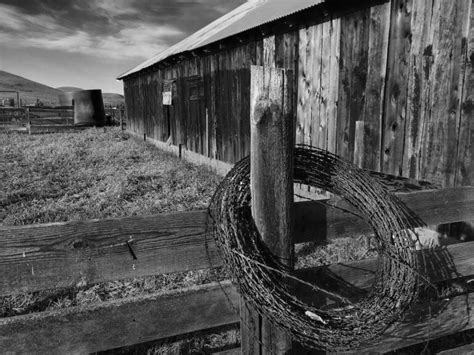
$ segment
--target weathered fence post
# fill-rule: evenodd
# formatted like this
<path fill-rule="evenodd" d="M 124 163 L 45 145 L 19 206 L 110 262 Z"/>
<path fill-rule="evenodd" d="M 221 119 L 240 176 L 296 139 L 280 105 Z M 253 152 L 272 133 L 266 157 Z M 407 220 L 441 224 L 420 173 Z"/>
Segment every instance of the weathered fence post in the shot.
<path fill-rule="evenodd" d="M 31 124 L 30 113 L 29 108 L 27 108 L 25 109 L 26 113 L 27 128 L 28 134 L 32 135 L 31 134 Z"/>
<path fill-rule="evenodd" d="M 353 163 L 360 168 L 364 167 L 363 166 L 365 155 L 365 144 L 364 137 L 365 139 L 364 130 L 365 128 L 364 121 L 356 121 L 355 131 L 354 154 Z"/>
<path fill-rule="evenodd" d="M 282 69 L 256 66 L 252 66 L 251 71 L 250 110 L 251 132 L 251 176 L 252 214 L 258 228 L 265 242 L 272 252 L 288 265 L 293 265 L 294 245 L 291 237 L 292 225 L 293 185 L 293 148 L 294 144 L 293 133 L 293 119 L 291 103 L 291 91 L 288 87 L 291 83 L 291 74 Z M 243 321 L 241 326 L 243 354 L 288 354 L 291 350 L 291 338 L 284 332 L 274 326 L 266 319 L 261 317 L 242 300 L 241 305 Z"/>

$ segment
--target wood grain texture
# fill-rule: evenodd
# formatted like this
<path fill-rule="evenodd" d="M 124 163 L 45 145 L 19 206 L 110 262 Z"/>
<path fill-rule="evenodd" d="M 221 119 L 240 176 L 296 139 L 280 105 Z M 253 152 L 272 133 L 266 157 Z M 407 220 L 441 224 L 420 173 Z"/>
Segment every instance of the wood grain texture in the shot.
<path fill-rule="evenodd" d="M 356 121 L 355 126 L 355 133 L 354 156 L 353 160 L 354 159 L 353 163 L 361 169 L 364 161 L 365 153 L 364 146 L 365 148 L 365 137 L 364 133 L 365 123 L 364 121 Z"/>
<path fill-rule="evenodd" d="M 380 5 L 370 8 L 369 42 L 368 45 L 368 60 L 367 79 L 365 91 L 365 100 L 362 115 L 359 119 L 364 121 L 364 125 L 363 138 L 364 142 L 362 146 L 363 152 L 363 160 L 361 163 L 361 167 L 372 170 L 380 171 L 381 148 L 382 134 L 382 126 L 384 95 L 387 64 L 390 22 L 390 3 Z"/>
<path fill-rule="evenodd" d="M 172 272 L 185 271 L 210 267 L 206 246 L 207 241 L 212 265 L 221 265 L 212 237 L 205 239 L 206 211 L 194 211 L 128 218 L 36 225 L 25 227 L 0 226 L 0 266 L 3 271 L 0 276 L 0 295 L 62 287 L 69 287 L 99 282 Z M 331 208 L 327 209 L 317 202 L 301 202 L 295 204 L 294 242 L 321 241 L 342 237 L 356 236 L 372 232 L 367 224 L 358 218 Z M 474 213 L 474 187 L 458 188 L 397 194 L 401 200 L 428 224 L 438 224 L 472 220 Z M 138 259 L 134 260 L 125 242 L 129 240 L 131 235 L 135 241 L 131 244 Z M 340 207 L 351 209 L 346 203 Z"/>
<path fill-rule="evenodd" d="M 474 112 L 474 4 L 469 2 L 470 7 L 466 10 L 469 15 L 469 21 L 466 22 L 467 31 L 462 33 L 467 33 L 467 38 L 464 36 L 462 40 L 466 48 L 461 49 L 466 52 L 465 61 L 464 76 L 462 86 L 462 94 L 459 129 L 457 156 L 456 161 L 455 186 L 461 186 L 472 185 L 474 180 L 474 166 L 473 162 L 474 152 L 474 124 L 473 120 Z"/>
<path fill-rule="evenodd" d="M 423 161 L 422 151 L 421 147 L 423 138 L 428 127 L 427 123 L 430 115 L 430 100 L 431 84 L 429 80 L 429 74 L 433 59 L 432 47 L 433 37 L 431 28 L 433 24 L 431 20 L 433 8 L 432 9 L 433 2 L 419 1 L 414 1 L 412 6 L 411 27 L 412 33 L 410 55 L 408 66 L 408 79 L 407 110 L 405 136 L 405 141 L 403 165 L 403 175 L 415 178 L 420 178 Z"/>
<path fill-rule="evenodd" d="M 339 80 L 340 34 L 341 23 L 340 19 L 333 19 L 331 22 L 330 34 L 331 36 L 330 41 L 331 49 L 329 53 L 330 57 L 329 79 L 327 92 L 328 94 L 326 105 L 327 109 L 327 134 L 328 138 L 327 145 L 328 152 L 336 153 L 337 131 L 338 94 L 339 90 Z"/>
<path fill-rule="evenodd" d="M 293 115 L 291 111 L 292 92 L 291 88 L 292 78 L 285 70 L 268 67 L 251 66 L 251 90 L 250 115 L 251 129 L 250 178 L 252 201 L 252 214 L 263 240 L 268 248 L 285 264 L 291 267 L 294 253 L 294 244 L 292 239 L 293 209 Z M 254 348 L 244 349 L 244 353 L 257 354 L 285 354 L 292 349 L 291 338 L 284 332 L 277 328 L 269 321 L 262 317 L 260 326 L 249 328 L 241 326 L 243 337 L 259 337 L 262 344 L 259 352 L 254 352 Z"/>
<path fill-rule="evenodd" d="M 332 47 L 332 34 L 333 30 L 331 21 L 321 24 L 321 35 L 320 54 L 321 58 L 320 63 L 320 88 L 319 93 L 320 97 L 319 99 L 320 103 L 319 112 L 319 126 L 317 130 L 317 135 L 315 138 L 318 146 L 324 149 L 327 149 L 328 137 L 328 122 L 330 113 L 329 108 L 332 103 L 330 103 L 331 98 L 330 93 L 331 71 L 331 55 L 330 55 Z"/>
<path fill-rule="evenodd" d="M 356 12 L 341 18 L 339 90 L 338 105 L 337 132 L 336 153 L 349 161 L 353 161 L 355 125 L 355 121 L 360 120 L 363 111 L 365 99 L 365 89 L 367 80 L 368 60 L 369 31 L 370 9 Z"/>
<path fill-rule="evenodd" d="M 296 131 L 298 124 L 297 117 L 298 89 L 298 51 L 299 31 L 297 30 L 292 31 L 292 32 L 281 34 L 275 36 L 275 59 L 276 67 L 291 70 L 293 80 L 291 85 L 292 89 L 291 105 L 292 109 L 294 126 L 294 135 L 297 136 Z"/>
<path fill-rule="evenodd" d="M 323 136 L 321 121 L 321 103 L 322 85 L 321 81 L 322 69 L 322 46 L 323 24 L 310 27 L 311 35 L 310 45 L 309 56 L 307 60 L 310 65 L 308 69 L 311 78 L 310 85 L 310 109 L 311 115 L 309 144 L 316 147 L 325 148 L 326 144 L 326 137 Z"/>
<path fill-rule="evenodd" d="M 271 36 L 263 38 L 263 66 L 275 68 L 276 65 L 275 60 L 275 35 L 271 35 Z"/>
<path fill-rule="evenodd" d="M 306 58 L 307 32 L 305 28 L 299 29 L 298 38 L 298 65 L 297 78 L 298 76 L 297 84 L 297 107 L 296 105 L 297 114 L 295 128 L 295 143 L 298 144 L 304 143 L 304 130 L 306 114 L 307 96 L 306 91 Z"/>
<path fill-rule="evenodd" d="M 251 156 L 251 174 L 252 212 L 258 228 L 268 247 L 285 260 L 291 259 L 293 244 L 290 237 L 291 236 L 293 193 L 293 133 L 293 126 L 291 110 L 289 103 L 291 92 L 289 78 L 284 70 L 265 67 L 251 66 Z"/>
<path fill-rule="evenodd" d="M 473 352 L 474 354 L 474 343 L 469 344 L 465 345 L 459 347 L 447 350 L 442 351 L 437 354 L 439 355 L 461 355 L 459 354 L 468 355 L 472 355 Z"/>
<path fill-rule="evenodd" d="M 466 23 L 469 15 L 467 8 L 469 4 L 468 0 L 454 2 L 446 1 L 434 2 L 432 18 L 433 45 L 432 43 L 433 63 L 428 77 L 431 83 L 430 110 L 431 114 L 427 123 L 427 130 L 423 145 L 423 153 L 425 157 L 421 177 L 438 183 L 442 186 L 454 186 L 454 170 L 457 146 L 457 137 L 459 133 L 459 115 L 460 107 L 459 102 L 462 97 L 460 87 L 460 77 L 464 76 L 461 72 L 462 64 L 465 60 L 462 51 L 462 37 L 466 38 L 467 34 L 462 32 L 467 29 Z M 458 21 L 451 21 L 455 16 Z"/>
<path fill-rule="evenodd" d="M 311 112 L 311 98 L 313 81 L 312 70 L 314 63 L 313 49 L 312 45 L 314 30 L 313 26 L 305 29 L 301 29 L 299 34 L 300 38 L 299 63 L 299 69 L 301 74 L 300 78 L 301 84 L 298 89 L 298 96 L 299 94 L 298 105 L 300 106 L 298 114 L 298 120 L 302 125 L 299 132 L 299 137 L 297 143 L 311 144 L 311 123 L 312 119 Z"/>
<path fill-rule="evenodd" d="M 411 22 L 411 14 L 412 0 L 395 0 L 391 2 L 391 25 L 389 41 L 387 70 L 385 96 L 384 111 L 383 134 L 382 171 L 394 175 L 402 175 L 404 147 L 403 143 L 405 134 L 408 72 L 407 68 L 410 52 Z"/>
<path fill-rule="evenodd" d="M 473 313 L 469 311 L 469 307 L 474 301 L 474 293 L 455 297 L 451 299 L 416 305 L 410 313 L 402 322 L 390 327 L 382 337 L 377 341 L 377 345 L 365 347 L 357 350 L 354 354 L 381 352 L 387 352 L 412 345 L 429 341 L 429 340 L 474 328 L 474 317 Z"/>
<path fill-rule="evenodd" d="M 0 295 L 49 288 L 78 286 L 103 281 L 169 272 L 171 270 L 181 271 L 205 267 L 209 262 L 205 248 L 205 233 L 206 213 L 198 212 L 168 214 L 149 217 L 136 217 L 83 222 L 49 224 L 27 227 L 4 227 L 0 229 L 2 247 L 0 253 L 3 273 L 1 281 Z M 126 242 L 132 239 L 130 243 L 138 259 L 133 259 Z M 215 248 L 210 245 L 210 255 L 215 257 Z"/>
<path fill-rule="evenodd" d="M 60 310 L 0 319 L 0 347 L 4 353 L 59 354 L 82 354 L 131 345 L 238 322 L 239 317 L 231 307 L 238 301 L 238 294 L 228 281 L 219 284 L 210 284 L 174 291 L 167 293 L 96 304 L 88 307 L 76 307 Z M 224 295 L 223 289 L 229 298 Z"/>

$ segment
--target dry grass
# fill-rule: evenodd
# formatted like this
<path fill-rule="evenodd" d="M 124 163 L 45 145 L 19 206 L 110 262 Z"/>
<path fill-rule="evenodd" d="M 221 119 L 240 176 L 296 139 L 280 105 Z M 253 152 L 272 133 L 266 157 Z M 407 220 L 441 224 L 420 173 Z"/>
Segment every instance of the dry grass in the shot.
<path fill-rule="evenodd" d="M 180 211 L 205 208 L 220 178 L 207 169 L 194 166 L 133 139 L 122 140 L 119 129 L 109 129 L 105 132 L 101 129 L 91 129 L 80 133 L 29 136 L 14 134 L 0 134 L 0 161 L 0 225 L 18 225 L 103 218 L 153 214 L 169 211 Z"/>

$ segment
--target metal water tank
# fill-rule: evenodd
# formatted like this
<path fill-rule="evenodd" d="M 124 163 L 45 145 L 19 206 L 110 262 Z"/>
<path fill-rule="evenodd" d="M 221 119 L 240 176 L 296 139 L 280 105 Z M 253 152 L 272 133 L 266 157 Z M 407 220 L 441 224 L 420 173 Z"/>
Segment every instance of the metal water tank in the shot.
<path fill-rule="evenodd" d="M 69 92 L 64 92 L 58 95 L 60 106 L 73 106 L 74 93 L 77 91 L 71 91 Z"/>
<path fill-rule="evenodd" d="M 101 89 L 95 90 L 84 90 L 75 92 L 73 97 L 74 103 L 74 124 L 78 126 L 103 126 L 105 122 L 105 113 Z"/>

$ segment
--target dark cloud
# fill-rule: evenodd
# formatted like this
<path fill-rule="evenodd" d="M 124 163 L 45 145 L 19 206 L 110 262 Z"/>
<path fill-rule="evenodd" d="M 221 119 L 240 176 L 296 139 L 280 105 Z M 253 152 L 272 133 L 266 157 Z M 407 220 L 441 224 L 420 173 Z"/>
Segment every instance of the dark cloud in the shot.
<path fill-rule="evenodd" d="M 121 83 L 117 83 L 115 79 L 118 75 L 160 52 L 243 3 L 245 0 L 78 0 L 0 0 L 0 69 L 13 72 L 55 87 L 60 86 L 73 86 L 89 88 L 101 88 L 107 92 L 121 92 Z"/>
<path fill-rule="evenodd" d="M 33 16 L 48 15 L 59 25 L 65 29 L 84 31 L 94 36 L 107 35 L 116 33 L 128 25 L 146 24 L 169 25 L 180 30 L 185 34 L 189 34 L 195 31 L 243 3 L 245 0 L 229 0 L 225 1 L 219 0 L 183 1 L 167 0 L 126 0 L 122 1 L 112 0 L 90 0 L 86 1 L 58 0 L 0 0 L 0 4 L 12 6 L 22 13 Z"/>

